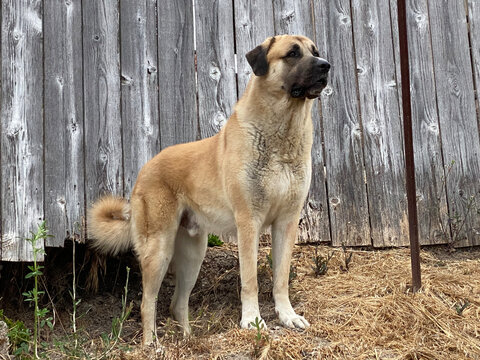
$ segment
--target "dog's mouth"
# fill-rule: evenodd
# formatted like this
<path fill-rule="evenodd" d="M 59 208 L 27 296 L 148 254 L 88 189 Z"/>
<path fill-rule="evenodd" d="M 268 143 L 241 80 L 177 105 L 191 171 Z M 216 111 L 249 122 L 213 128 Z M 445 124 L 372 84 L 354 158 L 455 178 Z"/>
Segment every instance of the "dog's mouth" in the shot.
<path fill-rule="evenodd" d="M 313 99 L 319 97 L 321 93 L 326 86 L 328 82 L 327 75 L 321 77 L 309 85 L 302 84 L 292 86 L 290 94 L 293 98 L 304 98 Z"/>

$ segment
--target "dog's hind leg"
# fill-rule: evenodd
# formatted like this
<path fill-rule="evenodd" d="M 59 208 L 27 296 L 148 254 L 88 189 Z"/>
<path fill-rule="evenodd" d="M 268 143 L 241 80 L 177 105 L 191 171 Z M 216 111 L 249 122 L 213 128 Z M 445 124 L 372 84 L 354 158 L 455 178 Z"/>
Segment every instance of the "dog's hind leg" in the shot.
<path fill-rule="evenodd" d="M 202 262 L 204 258 L 207 246 L 207 233 L 200 231 L 193 236 L 190 236 L 188 231 L 181 226 L 178 231 L 175 246 L 174 264 L 176 283 L 175 290 L 170 307 L 171 314 L 183 329 L 184 335 L 188 335 L 192 332 L 189 324 L 188 309 L 189 296 L 196 282 Z"/>
<path fill-rule="evenodd" d="M 156 333 L 156 309 L 158 293 L 164 277 L 174 253 L 175 230 L 160 232 L 154 235 L 150 235 L 146 240 L 145 249 L 139 257 L 142 273 L 143 294 L 142 296 L 141 313 L 143 328 L 143 344 L 146 345 L 151 343 Z"/>

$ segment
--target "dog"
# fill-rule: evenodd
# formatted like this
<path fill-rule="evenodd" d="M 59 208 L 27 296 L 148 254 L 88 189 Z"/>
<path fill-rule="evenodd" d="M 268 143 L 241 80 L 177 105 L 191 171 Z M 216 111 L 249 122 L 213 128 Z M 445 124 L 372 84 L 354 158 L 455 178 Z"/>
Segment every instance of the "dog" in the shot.
<path fill-rule="evenodd" d="M 210 138 L 166 148 L 145 164 L 139 173 L 129 201 L 109 195 L 98 200 L 89 210 L 87 220 L 92 246 L 103 253 L 116 254 L 133 247 L 141 266 L 143 291 L 141 309 L 143 329 L 143 344 L 151 343 L 156 332 L 156 301 L 161 283 L 170 264 L 176 274 L 175 289 L 169 310 L 186 335 L 191 333 L 188 317 L 188 301 L 206 252 L 208 234 L 236 231 L 237 235 L 240 269 L 242 310 L 240 326 L 248 329 L 256 318 L 261 319 L 258 302 L 257 265 L 258 240 L 262 230 L 270 225 L 272 230 L 273 294 L 276 313 L 284 326 L 303 329 L 311 325 L 304 317 L 296 314 L 289 300 L 288 285 L 290 263 L 301 211 L 309 189 L 311 177 L 311 151 L 313 139 L 313 128 L 311 113 L 313 102 L 326 86 L 330 64 L 319 56 L 318 49 L 310 39 L 303 36 L 281 35 L 268 38 L 245 55 L 253 71 L 245 92 L 236 104 L 232 115 L 220 131 Z"/>

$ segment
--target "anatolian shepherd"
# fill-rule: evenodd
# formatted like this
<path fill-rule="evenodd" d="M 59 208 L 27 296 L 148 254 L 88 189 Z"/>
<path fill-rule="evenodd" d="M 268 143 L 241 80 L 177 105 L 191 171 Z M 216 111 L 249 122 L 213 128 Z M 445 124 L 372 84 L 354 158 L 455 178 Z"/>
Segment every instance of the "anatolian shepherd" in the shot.
<path fill-rule="evenodd" d="M 143 327 L 143 344 L 150 344 L 156 331 L 156 305 L 159 289 L 171 261 L 176 277 L 176 286 L 170 309 L 173 316 L 183 328 L 185 335 L 192 331 L 188 320 L 188 301 L 207 248 L 207 237 L 210 232 L 216 233 L 237 232 L 240 268 L 242 313 L 240 326 L 247 329 L 259 314 L 257 276 L 257 256 L 259 235 L 264 227 L 272 226 L 273 292 L 276 312 L 281 322 L 288 327 L 304 328 L 310 325 L 305 318 L 296 314 L 289 300 L 288 285 L 290 262 L 301 210 L 308 192 L 311 178 L 311 153 L 313 134 L 311 111 L 313 103 L 327 84 L 327 75 L 331 65 L 320 57 L 317 48 L 311 40 L 302 36 L 281 35 L 269 38 L 245 55 L 254 72 L 243 95 L 234 108 L 234 112 L 219 133 L 203 140 L 169 147 L 160 152 L 143 167 L 139 174 L 129 202 L 122 198 L 107 196 L 97 201 L 88 212 L 88 227 L 93 246 L 101 252 L 115 254 L 133 247 L 141 265 L 143 288 L 141 311 Z"/>

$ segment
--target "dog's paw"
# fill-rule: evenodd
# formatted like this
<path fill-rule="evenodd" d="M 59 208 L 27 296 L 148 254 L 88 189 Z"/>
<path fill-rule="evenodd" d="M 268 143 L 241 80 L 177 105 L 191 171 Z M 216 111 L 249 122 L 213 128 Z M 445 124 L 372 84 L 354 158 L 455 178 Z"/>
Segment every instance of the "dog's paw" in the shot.
<path fill-rule="evenodd" d="M 246 329 L 255 329 L 259 328 L 260 329 L 267 330 L 267 326 L 264 320 L 260 317 L 256 316 L 257 317 L 242 317 L 242 319 L 240 323 L 241 328 Z"/>
<path fill-rule="evenodd" d="M 307 329 L 311 324 L 302 316 L 296 314 L 293 310 L 287 311 L 276 310 L 277 313 L 280 321 L 284 326 L 291 328 Z"/>

